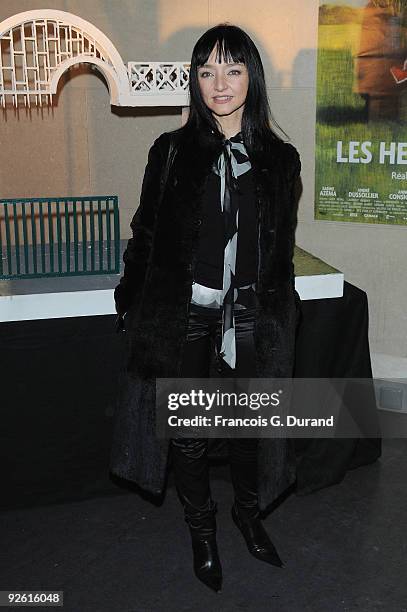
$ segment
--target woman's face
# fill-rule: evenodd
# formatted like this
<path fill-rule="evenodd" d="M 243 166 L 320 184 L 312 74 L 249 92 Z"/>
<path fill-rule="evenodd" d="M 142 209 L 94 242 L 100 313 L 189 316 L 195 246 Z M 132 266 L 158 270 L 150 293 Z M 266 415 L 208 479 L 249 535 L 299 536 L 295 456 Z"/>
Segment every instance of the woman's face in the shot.
<path fill-rule="evenodd" d="M 216 46 L 212 51 L 208 59 L 206 64 L 198 68 L 198 81 L 202 97 L 207 107 L 216 115 L 221 117 L 235 114 L 242 114 L 247 94 L 249 83 L 249 77 L 247 69 L 245 65 L 241 63 L 234 63 L 232 59 L 230 63 L 226 63 L 222 57 L 222 63 L 216 63 Z"/>

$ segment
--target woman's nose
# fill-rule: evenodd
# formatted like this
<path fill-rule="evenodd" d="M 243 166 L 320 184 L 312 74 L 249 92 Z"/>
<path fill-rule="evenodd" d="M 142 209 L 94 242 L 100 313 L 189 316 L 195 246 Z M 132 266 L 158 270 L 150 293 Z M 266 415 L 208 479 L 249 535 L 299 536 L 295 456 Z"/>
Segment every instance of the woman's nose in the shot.
<path fill-rule="evenodd" d="M 223 91 L 227 86 L 225 78 L 221 75 L 217 75 L 215 78 L 215 85 L 214 83 L 215 90 L 219 91 Z"/>

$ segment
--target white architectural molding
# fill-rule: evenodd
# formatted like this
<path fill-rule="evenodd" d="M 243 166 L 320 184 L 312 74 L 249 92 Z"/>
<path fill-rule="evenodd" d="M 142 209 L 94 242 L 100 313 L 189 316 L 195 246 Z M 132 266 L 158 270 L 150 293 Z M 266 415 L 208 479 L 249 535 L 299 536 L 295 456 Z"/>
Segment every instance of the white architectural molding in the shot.
<path fill-rule="evenodd" d="M 0 105 L 6 107 L 6 100 L 11 98 L 15 107 L 22 103 L 27 106 L 34 104 L 52 103 L 52 96 L 56 93 L 60 76 L 74 65 L 85 63 L 93 65 L 102 73 L 108 84 L 111 104 L 117 106 L 187 106 L 188 99 L 189 64 L 185 62 L 129 62 L 127 68 L 113 43 L 96 27 L 76 15 L 63 11 L 48 9 L 38 9 L 17 14 L 0 23 Z"/>
<path fill-rule="evenodd" d="M 82 54 L 63 61 L 53 72 L 48 83 L 49 93 L 51 94 L 56 94 L 59 80 L 63 73 L 71 67 L 83 63 L 89 63 L 97 67 L 101 71 L 107 82 L 109 90 L 111 103 L 113 105 L 120 105 L 119 101 L 121 92 L 120 89 L 120 83 L 118 82 L 117 75 L 113 67 L 106 62 L 95 56 L 90 62 L 89 58 L 86 54 Z"/>

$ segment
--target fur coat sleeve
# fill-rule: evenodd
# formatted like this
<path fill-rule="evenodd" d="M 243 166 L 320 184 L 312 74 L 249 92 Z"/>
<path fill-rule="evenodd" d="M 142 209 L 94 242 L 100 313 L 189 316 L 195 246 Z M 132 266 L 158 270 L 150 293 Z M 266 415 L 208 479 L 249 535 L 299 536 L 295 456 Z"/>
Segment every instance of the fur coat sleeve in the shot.
<path fill-rule="evenodd" d="M 295 288 L 295 281 L 294 264 L 293 260 L 295 243 L 295 232 L 298 219 L 298 205 L 301 189 L 301 183 L 300 179 L 301 169 L 301 163 L 298 151 L 290 144 L 286 142 L 286 146 L 290 152 L 288 166 L 288 171 L 290 190 L 290 197 L 291 215 L 290 230 L 289 234 L 291 238 L 290 245 L 290 251 L 289 255 L 291 264 L 291 280 L 294 293 L 297 313 L 297 323 L 300 316 L 301 304 L 301 300 L 299 295 Z"/>
<path fill-rule="evenodd" d="M 161 187 L 161 182 L 156 178 L 161 176 L 163 163 L 162 154 L 162 148 L 160 144 L 161 135 L 151 146 L 148 156 L 148 160 L 143 179 L 139 206 L 136 211 L 130 224 L 132 235 L 128 242 L 127 247 L 123 255 L 124 271 L 119 283 L 114 292 L 115 305 L 117 313 L 122 316 L 128 311 L 131 305 L 138 302 L 144 283 L 153 241 L 154 230 Z"/>

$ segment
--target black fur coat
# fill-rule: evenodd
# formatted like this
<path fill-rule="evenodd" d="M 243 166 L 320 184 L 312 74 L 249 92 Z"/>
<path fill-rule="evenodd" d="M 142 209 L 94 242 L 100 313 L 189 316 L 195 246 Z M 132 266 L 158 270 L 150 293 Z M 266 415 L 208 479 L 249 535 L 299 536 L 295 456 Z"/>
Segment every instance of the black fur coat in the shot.
<path fill-rule="evenodd" d="M 219 143 L 210 141 L 210 136 L 193 134 L 182 128 L 170 135 L 176 142 L 176 153 L 160 204 L 160 182 L 167 159 L 170 137 L 169 133 L 162 134 L 151 147 L 143 183 L 140 204 L 130 224 L 133 233 L 123 257 L 125 265 L 124 274 L 115 290 L 116 309 L 119 314 L 126 313 L 127 369 L 123 371 L 115 416 L 110 468 L 114 474 L 134 482 L 150 493 L 159 494 L 164 490 L 169 448 L 169 441 L 155 438 L 155 377 L 179 377 L 186 333 L 200 223 L 201 197 L 214 160 L 220 154 Z M 256 287 L 259 304 L 254 331 L 256 354 L 256 369 L 258 377 L 291 377 L 293 373 L 295 334 L 300 305 L 299 297 L 294 288 L 293 257 L 297 211 L 296 184 L 301 168 L 298 153 L 292 145 L 271 138 L 263 147 L 263 153 L 251 157 L 257 192 L 258 242 L 258 275 Z M 292 441 L 281 439 L 261 439 L 259 444 L 258 469 L 259 503 L 263 510 L 295 480 L 295 454 Z"/>

